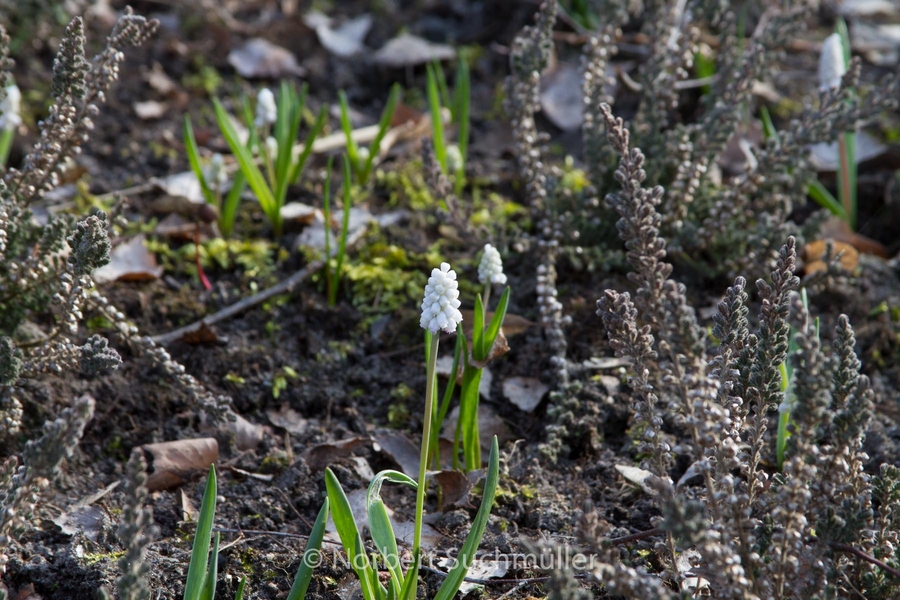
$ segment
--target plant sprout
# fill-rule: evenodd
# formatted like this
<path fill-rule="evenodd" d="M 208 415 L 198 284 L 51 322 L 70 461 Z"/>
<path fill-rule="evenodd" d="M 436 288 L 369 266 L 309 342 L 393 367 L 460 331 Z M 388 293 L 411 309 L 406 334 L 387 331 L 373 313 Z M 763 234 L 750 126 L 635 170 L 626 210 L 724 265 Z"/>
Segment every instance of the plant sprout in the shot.
<path fill-rule="evenodd" d="M 456 274 L 446 262 L 433 270 L 425 288 L 420 325 L 432 335 L 429 348 L 424 418 L 418 480 L 396 471 L 388 470 L 378 473 L 369 485 L 366 501 L 370 532 L 374 543 L 386 566 L 389 576 L 387 587 L 380 580 L 378 571 L 367 555 L 348 500 L 337 478 L 330 469 L 326 469 L 326 486 L 336 528 L 351 565 L 359 578 L 364 600 L 412 600 L 416 597 L 418 574 L 422 553 L 421 545 L 427 470 L 429 456 L 435 391 L 435 368 L 440 332 L 452 333 L 458 329 L 462 320 Z M 483 535 L 496 491 L 499 474 L 499 450 L 497 438 L 493 437 L 489 463 L 482 502 L 466 540 L 457 557 L 456 564 L 447 575 L 435 598 L 439 600 L 449 600 L 455 596 L 472 562 Z M 402 567 L 395 534 L 380 494 L 381 487 L 385 481 L 401 484 L 416 490 L 416 503 L 411 567 L 404 573 Z"/>

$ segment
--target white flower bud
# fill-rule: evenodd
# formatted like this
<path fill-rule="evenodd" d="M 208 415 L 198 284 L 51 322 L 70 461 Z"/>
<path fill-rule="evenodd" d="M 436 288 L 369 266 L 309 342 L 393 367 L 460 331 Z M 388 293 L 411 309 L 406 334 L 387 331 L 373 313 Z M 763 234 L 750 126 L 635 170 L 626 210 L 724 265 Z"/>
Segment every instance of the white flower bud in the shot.
<path fill-rule="evenodd" d="M 479 281 L 483 284 L 489 283 L 499 285 L 506 284 L 507 278 L 503 271 L 502 261 L 498 250 L 490 244 L 486 244 L 478 270 Z"/>
<path fill-rule="evenodd" d="M 421 327 L 435 333 L 442 330 L 448 333 L 454 332 L 462 319 L 462 315 L 458 309 L 460 305 L 457 276 L 448 263 L 442 263 L 440 268 L 434 268 L 425 288 L 420 323 Z"/>
<path fill-rule="evenodd" d="M 7 87 L 5 90 L 6 95 L 0 103 L 0 130 L 11 130 L 16 128 L 23 123 L 20 115 L 21 103 L 21 92 L 17 86 L 14 84 Z"/>
<path fill-rule="evenodd" d="M 266 146 L 266 150 L 270 158 L 274 160 L 277 155 L 278 149 L 277 140 L 272 136 L 268 136 L 265 141 Z"/>
<path fill-rule="evenodd" d="M 224 188 L 227 182 L 227 173 L 225 172 L 223 156 L 219 153 L 215 153 L 212 157 L 208 166 L 204 173 L 204 176 L 209 186 L 214 189 L 220 191 Z"/>
<path fill-rule="evenodd" d="M 459 173 L 463 168 L 463 158 L 460 149 L 457 145 L 451 145 L 446 148 L 446 159 L 447 169 L 449 173 Z"/>
<path fill-rule="evenodd" d="M 841 38 L 838 33 L 834 33 L 824 40 L 821 51 L 818 70 L 819 89 L 823 91 L 839 87 L 842 79 L 847 70 Z"/>
<path fill-rule="evenodd" d="M 257 102 L 255 123 L 256 127 L 261 127 L 266 124 L 274 124 L 277 119 L 277 107 L 274 95 L 268 88 L 264 88 L 257 94 Z"/>

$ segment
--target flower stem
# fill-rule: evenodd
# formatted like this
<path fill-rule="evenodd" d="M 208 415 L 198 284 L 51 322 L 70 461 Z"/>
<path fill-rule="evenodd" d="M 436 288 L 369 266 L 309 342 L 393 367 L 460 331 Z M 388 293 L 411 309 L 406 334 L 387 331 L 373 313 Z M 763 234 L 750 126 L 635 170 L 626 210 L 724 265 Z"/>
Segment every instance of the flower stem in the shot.
<path fill-rule="evenodd" d="M 429 443 L 431 435 L 431 431 L 435 386 L 435 375 L 436 361 L 440 336 L 440 332 L 432 334 L 430 350 L 428 356 L 426 394 L 423 422 L 423 430 L 416 502 L 416 508 L 414 526 L 413 556 L 418 556 L 421 543 L 421 538 L 426 487 L 425 480 L 429 455 Z"/>

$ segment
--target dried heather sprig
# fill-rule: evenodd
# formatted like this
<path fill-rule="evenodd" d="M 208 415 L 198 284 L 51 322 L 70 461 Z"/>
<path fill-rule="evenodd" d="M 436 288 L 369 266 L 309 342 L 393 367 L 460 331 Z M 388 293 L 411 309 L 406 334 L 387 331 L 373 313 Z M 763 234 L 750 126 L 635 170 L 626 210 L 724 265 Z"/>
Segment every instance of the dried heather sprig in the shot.
<path fill-rule="evenodd" d="M 123 575 L 116 581 L 120 600 L 149 600 L 150 590 L 147 580 L 151 567 L 145 560 L 145 550 L 157 535 L 156 528 L 153 524 L 153 516 L 152 509 L 144 506 L 148 493 L 146 486 L 146 463 L 140 450 L 134 450 L 126 466 L 123 490 L 126 499 L 122 512 L 121 524 L 116 532 L 126 552 L 118 562 Z"/>
<path fill-rule="evenodd" d="M 53 73 L 51 85 L 51 96 L 58 101 L 70 101 L 74 99 L 82 99 L 86 94 L 86 76 L 90 69 L 89 63 L 85 60 L 84 47 L 85 41 L 83 21 L 80 17 L 76 17 L 68 25 L 53 66 Z"/>
<path fill-rule="evenodd" d="M 17 462 L 14 457 L 7 460 L 0 473 L 0 484 L 5 483 L 5 487 L 0 487 L 0 549 L 7 549 L 26 529 L 40 495 L 58 475 L 62 460 L 71 456 L 94 412 L 94 399 L 86 395 L 77 400 L 72 407 L 64 410 L 56 420 L 45 423 L 41 439 L 28 442 L 23 452 L 22 465 L 16 468 Z M 0 573 L 4 573 L 7 556 L 0 551 Z"/>

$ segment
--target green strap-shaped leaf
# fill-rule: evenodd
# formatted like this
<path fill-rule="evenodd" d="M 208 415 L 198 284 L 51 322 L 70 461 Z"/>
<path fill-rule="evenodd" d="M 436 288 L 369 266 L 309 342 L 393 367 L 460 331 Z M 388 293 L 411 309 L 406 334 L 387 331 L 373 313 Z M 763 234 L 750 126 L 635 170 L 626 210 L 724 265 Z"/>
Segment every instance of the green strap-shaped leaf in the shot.
<path fill-rule="evenodd" d="M 466 540 L 457 557 L 457 561 L 440 587 L 434 600 L 451 600 L 458 591 L 475 556 L 483 535 L 493 503 L 499 477 L 499 449 L 496 435 L 493 439 L 482 502 Z"/>
<path fill-rule="evenodd" d="M 324 126 L 327 116 L 327 111 L 324 105 L 320 111 L 317 119 L 310 133 L 307 138 L 303 149 L 292 169 L 288 181 L 293 184 L 297 182 L 312 151 L 314 142 L 321 132 Z"/>
<path fill-rule="evenodd" d="M 484 321 L 485 311 L 481 296 L 479 293 L 476 297 L 473 319 L 473 329 L 472 354 L 475 360 L 482 361 L 486 359 L 486 352 L 484 342 Z"/>
<path fill-rule="evenodd" d="M 191 123 L 190 117 L 186 115 L 184 120 L 183 133 L 184 143 L 190 166 L 201 187 L 202 192 L 206 202 L 215 205 L 215 196 L 207 183 L 200 163 L 199 154 L 199 149 L 196 142 Z"/>
<path fill-rule="evenodd" d="M 435 155 L 444 173 L 447 173 L 446 145 L 443 124 L 441 116 L 441 109 L 437 79 L 434 68 L 430 63 L 426 65 L 427 85 L 427 93 L 432 124 L 433 142 Z"/>
<path fill-rule="evenodd" d="M 326 497 L 320 510 L 309 537 L 306 548 L 287 600 L 304 600 L 309 585 L 311 581 L 314 569 L 321 547 L 329 514 L 329 499 Z"/>
<path fill-rule="evenodd" d="M 359 579 L 365 600 L 382 600 L 383 596 L 378 583 L 377 574 L 369 561 L 348 500 L 337 478 L 330 469 L 326 469 L 325 475 L 327 492 L 333 521 L 351 565 Z"/>
<path fill-rule="evenodd" d="M 400 600 L 415 600 L 416 596 L 418 579 L 418 575 L 420 563 L 421 550 L 416 550 L 416 551 L 413 557 L 413 565 L 407 572 L 399 597 Z"/>
<path fill-rule="evenodd" d="M 416 481 L 404 474 L 393 470 L 385 470 L 377 474 L 368 487 L 366 499 L 370 533 L 375 544 L 391 573 L 391 588 L 394 594 L 399 594 L 403 579 L 403 575 L 395 535 L 385 506 L 379 494 L 384 480 L 402 484 L 417 490 Z"/>
<path fill-rule="evenodd" d="M 483 340 L 485 356 L 480 360 L 485 360 L 489 354 L 498 335 L 507 311 L 509 303 L 510 289 L 508 285 L 502 294 L 496 310 L 494 312 L 492 319 L 485 332 Z"/>
<path fill-rule="evenodd" d="M 243 600 L 243 596 L 246 584 L 246 575 L 240 579 L 237 591 L 235 596 L 235 600 Z"/>
<path fill-rule="evenodd" d="M 206 578 L 201 596 L 201 600 L 214 600 L 217 581 L 218 555 L 219 554 L 220 534 L 217 532 L 214 539 L 213 548 L 210 554 Z"/>
<path fill-rule="evenodd" d="M 221 130 L 247 181 L 257 198 L 263 211 L 274 225 L 280 222 L 280 214 L 273 194 L 260 170 L 256 165 L 250 152 L 242 143 L 227 112 L 218 99 L 214 99 L 214 107 L 217 121 Z"/>
<path fill-rule="evenodd" d="M 210 547 L 211 534 L 215 514 L 217 487 L 216 473 L 214 466 L 210 466 L 208 479 L 197 524 L 188 572 L 183 600 L 200 600 L 207 573 L 208 554 Z"/>

